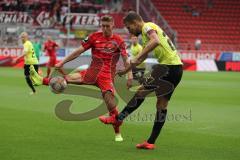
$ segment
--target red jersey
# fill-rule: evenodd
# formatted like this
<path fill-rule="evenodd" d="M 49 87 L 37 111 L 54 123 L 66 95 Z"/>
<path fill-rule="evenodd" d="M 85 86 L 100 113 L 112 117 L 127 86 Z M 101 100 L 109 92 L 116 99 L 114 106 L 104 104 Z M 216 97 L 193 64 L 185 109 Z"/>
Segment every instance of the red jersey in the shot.
<path fill-rule="evenodd" d="M 58 47 L 57 43 L 53 41 L 46 41 L 44 44 L 44 49 L 47 53 L 48 56 L 52 57 L 56 57 L 56 47 Z"/>
<path fill-rule="evenodd" d="M 118 35 L 114 34 L 110 37 L 105 37 L 102 32 L 95 32 L 88 37 L 84 40 L 82 42 L 82 46 L 83 46 L 85 50 L 91 48 L 92 56 L 92 60 L 89 69 L 90 70 L 94 71 L 90 73 L 95 74 L 91 76 L 99 76 L 110 77 L 115 75 L 116 67 L 116 65 L 119 59 L 120 55 L 124 57 L 124 56 L 128 56 L 126 50 L 126 46 L 122 38 Z"/>

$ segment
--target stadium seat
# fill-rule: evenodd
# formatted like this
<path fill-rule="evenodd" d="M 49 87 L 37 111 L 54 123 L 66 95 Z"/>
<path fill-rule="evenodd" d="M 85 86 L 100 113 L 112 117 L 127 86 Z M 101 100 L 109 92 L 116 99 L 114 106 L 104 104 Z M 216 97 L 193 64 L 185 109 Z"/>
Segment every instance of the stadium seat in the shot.
<path fill-rule="evenodd" d="M 225 1 L 217 0 L 213 1 L 212 7 L 209 7 L 206 1 L 198 0 L 152 0 L 153 3 L 160 12 L 162 16 L 166 19 L 168 23 L 173 29 L 177 31 L 178 35 L 178 46 L 182 49 L 187 49 L 183 47 L 182 48 L 181 44 L 186 47 L 188 43 L 193 44 L 197 38 L 200 38 L 202 42 L 204 47 L 201 49 L 208 50 L 220 50 L 222 49 L 230 51 L 239 51 L 240 43 L 240 25 L 239 21 L 240 7 L 240 1 L 232 0 Z M 197 10 L 201 14 L 198 16 L 193 16 L 191 11 L 188 12 L 184 11 L 184 5 L 190 7 L 188 8 Z"/>

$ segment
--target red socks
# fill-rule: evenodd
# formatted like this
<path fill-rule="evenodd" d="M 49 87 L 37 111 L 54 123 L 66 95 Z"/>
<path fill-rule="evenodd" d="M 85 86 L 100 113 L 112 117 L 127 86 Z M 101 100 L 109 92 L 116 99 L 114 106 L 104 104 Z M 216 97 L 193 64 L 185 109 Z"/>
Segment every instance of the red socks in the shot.
<path fill-rule="evenodd" d="M 110 111 L 109 114 L 110 116 L 114 115 L 118 115 L 119 111 L 118 113 L 117 107 L 116 107 Z"/>
<path fill-rule="evenodd" d="M 49 85 L 50 78 L 46 77 L 44 78 L 43 79 L 43 85 Z"/>
<path fill-rule="evenodd" d="M 110 116 L 114 115 L 117 116 L 119 112 L 118 111 L 116 106 L 115 108 L 110 111 L 109 114 Z M 120 128 L 118 127 L 113 126 L 114 130 L 116 134 L 120 133 Z"/>

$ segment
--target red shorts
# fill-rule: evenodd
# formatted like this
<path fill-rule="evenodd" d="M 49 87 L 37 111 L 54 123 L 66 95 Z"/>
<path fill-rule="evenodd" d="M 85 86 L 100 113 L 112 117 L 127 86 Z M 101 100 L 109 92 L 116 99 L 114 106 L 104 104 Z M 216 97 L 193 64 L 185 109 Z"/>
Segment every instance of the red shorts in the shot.
<path fill-rule="evenodd" d="M 56 61 L 56 57 L 50 57 L 49 61 L 47 65 L 49 67 L 55 67 Z"/>
<path fill-rule="evenodd" d="M 83 84 L 94 85 L 98 87 L 99 89 L 100 87 L 101 92 L 104 93 L 108 91 L 111 91 L 114 95 L 114 88 L 113 81 L 111 77 L 107 77 L 105 74 L 103 77 L 103 74 L 98 74 L 92 73 L 95 71 L 87 69 L 85 70 L 83 70 L 78 73 L 80 74 L 82 78 L 82 82 Z"/>

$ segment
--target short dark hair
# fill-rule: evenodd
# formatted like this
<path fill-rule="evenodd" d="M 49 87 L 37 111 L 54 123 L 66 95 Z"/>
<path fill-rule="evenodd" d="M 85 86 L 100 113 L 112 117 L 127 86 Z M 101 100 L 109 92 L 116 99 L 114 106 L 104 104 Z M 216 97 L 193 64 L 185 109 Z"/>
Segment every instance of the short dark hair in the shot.
<path fill-rule="evenodd" d="M 101 17 L 101 21 L 109 22 L 113 22 L 113 17 L 109 15 L 105 15 Z"/>
<path fill-rule="evenodd" d="M 132 11 L 128 12 L 128 14 L 123 18 L 123 22 L 124 24 L 128 23 L 132 23 L 134 20 L 139 21 L 143 21 L 142 17 L 140 15 L 133 11 Z"/>

